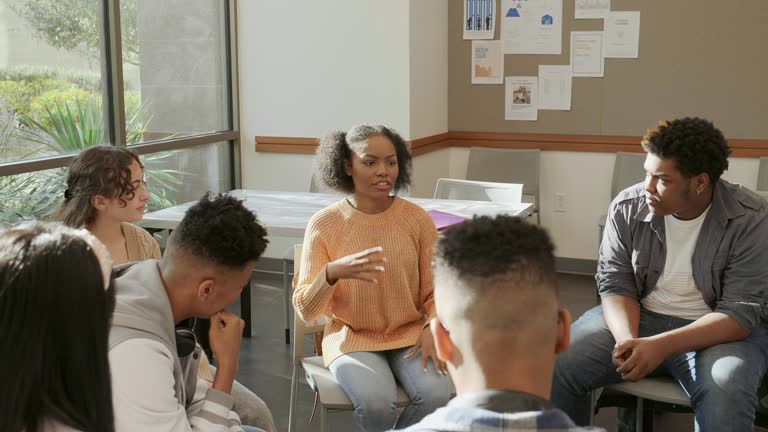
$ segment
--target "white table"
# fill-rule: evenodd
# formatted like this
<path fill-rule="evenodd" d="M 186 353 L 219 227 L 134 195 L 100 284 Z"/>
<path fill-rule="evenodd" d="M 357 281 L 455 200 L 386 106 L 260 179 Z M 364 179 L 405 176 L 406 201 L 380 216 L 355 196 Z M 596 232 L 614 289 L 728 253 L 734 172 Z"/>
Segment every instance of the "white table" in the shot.
<path fill-rule="evenodd" d="M 243 200 L 246 207 L 255 212 L 261 224 L 265 226 L 269 236 L 303 238 L 309 219 L 318 211 L 342 199 L 342 195 L 321 193 L 242 190 L 232 190 L 230 195 Z M 406 199 L 428 210 L 438 210 L 469 218 L 475 215 L 509 214 L 525 218 L 532 213 L 532 204 L 524 203 L 511 205 L 482 201 L 446 200 L 415 198 Z M 139 225 L 149 229 L 175 229 L 187 210 L 195 202 L 189 202 L 146 214 Z"/>
<path fill-rule="evenodd" d="M 233 190 L 229 194 L 244 201 L 244 205 L 256 214 L 260 223 L 265 227 L 269 236 L 303 238 L 309 220 L 316 212 L 342 199 L 342 195 L 321 193 L 244 190 Z M 420 206 L 426 210 L 439 210 L 467 218 L 477 215 L 487 215 L 508 214 L 521 217 L 525 217 L 531 214 L 533 209 L 530 203 L 508 204 L 480 201 L 446 200 L 415 198 L 406 197 L 406 199 Z M 176 228 L 187 210 L 195 202 L 189 202 L 146 214 L 139 225 L 150 230 L 172 230 Z M 251 292 L 250 283 L 243 290 L 241 297 L 241 316 L 245 320 L 244 337 L 251 337 Z M 287 300 L 290 287 L 285 270 L 284 281 Z M 286 323 L 290 321 L 288 300 L 286 302 Z M 286 324 L 286 343 L 290 341 L 289 325 Z"/>

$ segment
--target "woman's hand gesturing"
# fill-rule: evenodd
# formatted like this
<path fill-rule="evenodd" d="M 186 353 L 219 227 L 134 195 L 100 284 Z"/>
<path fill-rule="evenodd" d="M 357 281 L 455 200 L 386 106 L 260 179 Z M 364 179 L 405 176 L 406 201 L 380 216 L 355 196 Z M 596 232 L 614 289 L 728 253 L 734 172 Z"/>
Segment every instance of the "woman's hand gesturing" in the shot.
<path fill-rule="evenodd" d="M 374 247 L 354 254 L 343 257 L 327 264 L 326 271 L 326 280 L 331 285 L 335 284 L 339 279 L 354 279 L 376 283 L 377 281 L 375 274 L 379 272 L 384 272 L 384 265 L 387 261 L 383 254 L 383 247 Z"/>

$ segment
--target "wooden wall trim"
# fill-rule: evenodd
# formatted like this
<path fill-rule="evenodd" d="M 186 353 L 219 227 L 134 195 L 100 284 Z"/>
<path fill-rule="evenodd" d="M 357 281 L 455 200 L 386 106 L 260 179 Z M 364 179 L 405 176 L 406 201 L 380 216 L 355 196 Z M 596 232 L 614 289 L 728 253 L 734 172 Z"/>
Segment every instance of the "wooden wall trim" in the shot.
<path fill-rule="evenodd" d="M 501 133 L 458 131 L 453 131 L 409 141 L 414 157 L 446 148 L 457 147 L 487 147 L 492 148 L 529 149 L 533 148 L 545 151 L 597 152 L 609 153 L 622 152 L 642 152 L 641 137 L 637 136 L 572 135 L 517 133 Z M 314 154 L 317 144 L 317 138 L 295 137 L 267 137 L 261 136 L 256 138 L 255 152 L 262 152 Z M 733 139 L 728 141 L 733 151 L 733 157 L 768 157 L 768 140 Z"/>

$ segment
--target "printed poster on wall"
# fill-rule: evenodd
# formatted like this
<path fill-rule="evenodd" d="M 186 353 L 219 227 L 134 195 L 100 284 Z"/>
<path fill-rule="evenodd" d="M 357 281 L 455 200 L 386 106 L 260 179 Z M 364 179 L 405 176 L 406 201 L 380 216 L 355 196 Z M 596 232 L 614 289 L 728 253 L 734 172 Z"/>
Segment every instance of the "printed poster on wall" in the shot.
<path fill-rule="evenodd" d="M 463 39 L 467 40 L 474 39 L 493 39 L 495 32 L 496 10 L 496 4 L 495 0 L 464 0 L 463 31 Z"/>
<path fill-rule="evenodd" d="M 606 16 L 604 24 L 604 57 L 609 58 L 639 58 L 640 11 L 623 11 L 621 12 L 611 12 Z"/>
<path fill-rule="evenodd" d="M 570 65 L 539 65 L 539 91 L 538 100 L 539 104 L 538 108 L 542 110 L 571 110 L 572 78 Z"/>
<path fill-rule="evenodd" d="M 476 40 L 472 41 L 471 84 L 503 84 L 504 76 L 504 62 L 501 41 L 497 40 L 489 41 L 480 41 Z"/>
<path fill-rule="evenodd" d="M 533 76 L 511 76 L 505 78 L 505 120 L 520 120 L 533 121 L 537 120 L 538 108 L 538 103 L 537 99 L 538 87 L 537 77 Z"/>
<path fill-rule="evenodd" d="M 610 10 L 610 0 L 575 0 L 575 19 L 601 19 L 605 17 Z"/>
<path fill-rule="evenodd" d="M 603 32 L 597 31 L 578 31 L 576 32 L 571 32 L 571 69 L 573 77 L 604 77 L 603 37 Z"/>
<path fill-rule="evenodd" d="M 562 0 L 503 0 L 500 15 L 502 21 L 501 36 L 504 54 L 561 54 L 562 42 Z"/>

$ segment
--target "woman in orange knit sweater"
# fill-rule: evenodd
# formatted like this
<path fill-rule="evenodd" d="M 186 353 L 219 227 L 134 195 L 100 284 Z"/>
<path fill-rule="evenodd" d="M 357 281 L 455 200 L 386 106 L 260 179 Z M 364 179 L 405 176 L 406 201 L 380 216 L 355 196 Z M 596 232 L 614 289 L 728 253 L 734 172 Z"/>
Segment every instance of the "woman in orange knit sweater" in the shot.
<path fill-rule="evenodd" d="M 409 186 L 411 178 L 411 158 L 406 144 L 396 132 L 386 127 L 363 125 L 346 132 L 330 132 L 320 140 L 314 165 L 320 179 L 333 189 L 352 195 L 316 213 L 312 218 L 306 231 L 299 278 L 293 298 L 295 309 L 303 320 L 312 321 L 321 316 L 329 317 L 322 344 L 324 361 L 354 404 L 356 422 L 366 432 L 389 430 L 397 424 L 397 428 L 407 427 L 448 402 L 451 386 L 444 364 L 437 358 L 428 323 L 435 313 L 431 267 L 432 249 L 438 235 L 431 217 L 420 207 L 393 194 Z M 397 419 L 396 406 L 396 381 L 401 384 L 410 397 L 411 403 Z"/>

